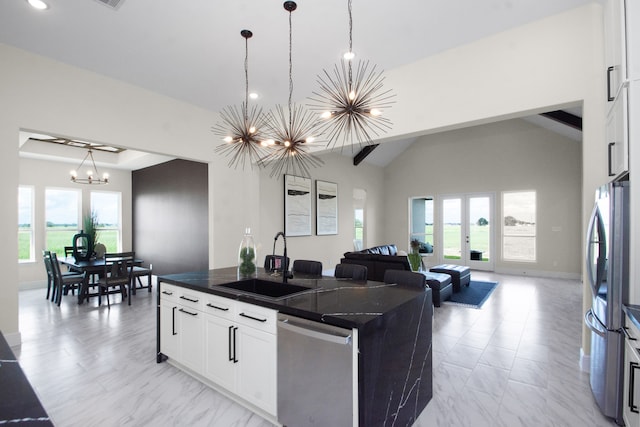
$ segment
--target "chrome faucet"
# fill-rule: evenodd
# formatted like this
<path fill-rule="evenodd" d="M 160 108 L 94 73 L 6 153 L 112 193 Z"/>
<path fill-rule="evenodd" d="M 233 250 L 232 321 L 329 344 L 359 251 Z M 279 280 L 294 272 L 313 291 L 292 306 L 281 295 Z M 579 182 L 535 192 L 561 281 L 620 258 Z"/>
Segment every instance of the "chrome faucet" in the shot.
<path fill-rule="evenodd" d="M 273 254 L 271 255 L 275 256 L 275 246 L 277 241 L 280 236 L 282 236 L 284 243 L 284 248 L 282 272 L 283 278 L 283 283 L 287 283 L 288 276 L 287 253 L 287 248 L 286 237 L 284 233 L 285 232 L 280 231 L 275 235 L 274 239 L 273 250 Z"/>

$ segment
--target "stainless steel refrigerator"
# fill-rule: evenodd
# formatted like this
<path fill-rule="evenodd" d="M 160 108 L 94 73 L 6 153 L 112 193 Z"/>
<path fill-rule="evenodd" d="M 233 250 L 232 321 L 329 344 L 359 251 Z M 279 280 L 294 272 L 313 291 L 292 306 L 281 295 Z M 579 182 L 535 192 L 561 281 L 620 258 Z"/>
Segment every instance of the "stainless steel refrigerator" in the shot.
<path fill-rule="evenodd" d="M 588 227 L 586 255 L 588 281 L 592 291 L 592 306 L 585 315 L 585 322 L 591 331 L 590 370 L 590 381 L 592 392 L 603 414 L 614 419 L 619 425 L 623 425 L 622 415 L 623 397 L 623 358 L 624 354 L 623 315 L 622 304 L 628 302 L 629 276 L 628 236 L 629 212 L 629 180 L 612 182 L 596 190 L 596 201 Z"/>

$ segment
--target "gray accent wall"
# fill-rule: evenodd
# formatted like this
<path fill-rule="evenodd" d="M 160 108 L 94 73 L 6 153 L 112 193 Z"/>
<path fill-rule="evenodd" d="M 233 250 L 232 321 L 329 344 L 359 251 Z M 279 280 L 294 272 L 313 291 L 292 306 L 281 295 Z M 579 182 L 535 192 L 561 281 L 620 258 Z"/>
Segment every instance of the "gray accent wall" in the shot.
<path fill-rule="evenodd" d="M 174 160 L 165 163 L 132 172 L 132 196 L 133 230 L 132 243 L 137 257 L 143 259 L 147 265 L 152 262 L 155 275 L 167 274 L 208 269 L 208 164 L 183 160 Z"/>
<path fill-rule="evenodd" d="M 495 219 L 501 216 L 501 194 L 505 191 L 537 191 L 537 260 L 533 262 L 515 262 L 502 259 L 500 231 L 500 221 L 496 221 L 495 271 L 510 274 L 579 278 L 582 266 L 583 235 L 581 222 L 582 202 L 582 155 L 583 143 L 569 139 L 520 119 L 515 119 L 425 136 L 419 139 L 385 168 L 385 235 L 387 241 L 398 244 L 398 249 L 407 250 L 409 225 L 408 198 L 431 196 L 435 198 L 435 217 L 438 218 L 441 196 L 456 194 L 495 193 Z M 437 229 L 434 236 L 436 249 L 442 244 Z M 441 263 L 438 252 L 431 263 Z"/>

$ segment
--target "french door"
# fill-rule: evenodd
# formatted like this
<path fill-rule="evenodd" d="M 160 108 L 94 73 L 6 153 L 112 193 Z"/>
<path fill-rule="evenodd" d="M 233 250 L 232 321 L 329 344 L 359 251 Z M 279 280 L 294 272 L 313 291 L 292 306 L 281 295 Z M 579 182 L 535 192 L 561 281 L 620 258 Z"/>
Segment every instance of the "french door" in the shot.
<path fill-rule="evenodd" d="M 449 195 L 441 198 L 441 231 L 442 253 L 443 262 L 451 264 L 465 265 L 477 270 L 494 270 L 494 228 L 498 225 L 493 223 L 494 215 L 494 195 L 489 193 L 475 194 Z"/>

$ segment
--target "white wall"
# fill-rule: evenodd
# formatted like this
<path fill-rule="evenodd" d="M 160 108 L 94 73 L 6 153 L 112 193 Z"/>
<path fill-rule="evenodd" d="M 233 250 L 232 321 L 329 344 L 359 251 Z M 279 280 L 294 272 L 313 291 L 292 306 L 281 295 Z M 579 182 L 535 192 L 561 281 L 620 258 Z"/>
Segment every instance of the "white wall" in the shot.
<path fill-rule="evenodd" d="M 236 256 L 228 247 L 236 247 L 246 222 L 260 222 L 258 234 L 263 242 L 281 226 L 282 215 L 263 217 L 259 205 L 268 196 L 259 193 L 266 177 L 253 173 L 228 170 L 226 160 L 216 156 L 212 149 L 217 143 L 209 129 L 217 120 L 217 114 L 188 104 L 4 45 L 0 45 L 0 112 L 0 172 L 2 200 L 16 201 L 19 169 L 18 154 L 18 134 L 21 129 L 99 142 L 210 163 L 210 263 L 212 267 L 229 265 Z M 388 70 L 386 83 L 398 93 L 397 103 L 389 114 L 395 125 L 388 137 L 432 133 L 455 125 L 493 121 L 498 118 L 584 101 L 584 159 L 583 194 L 588 194 L 606 178 L 604 132 L 604 71 L 602 53 L 602 17 L 600 5 L 593 4 L 393 70 Z M 0 247 L 0 267 L 4 274 L 0 292 L 0 328 L 13 346 L 20 342 L 18 319 L 18 278 L 16 226 L 17 212 L 15 203 L 9 202 L 0 208 L 4 220 L 0 226 L 6 243 Z M 369 236 L 368 246 L 382 242 L 383 231 L 378 230 Z M 590 203 L 583 202 L 583 224 Z M 295 242 L 291 254 L 304 251 Z"/>
<path fill-rule="evenodd" d="M 74 184 L 69 180 L 69 171 L 76 168 L 79 163 L 67 163 L 21 158 L 19 162 L 19 184 L 34 187 L 34 226 L 36 230 L 34 247 L 35 251 L 35 258 L 34 262 L 19 263 L 19 281 L 21 288 L 46 285 L 46 273 L 41 254 L 46 247 L 43 230 L 45 225 L 44 198 L 45 188 L 49 187 L 58 188 L 68 188 L 83 191 L 81 196 L 83 213 L 88 213 L 90 209 L 90 191 L 116 191 L 122 193 L 122 239 L 123 250 L 131 250 L 131 172 L 100 167 L 98 169 L 100 173 L 109 173 L 110 183 L 104 186 L 93 186 Z"/>
<path fill-rule="evenodd" d="M 388 241 L 398 243 L 400 248 L 407 249 L 409 225 L 408 198 L 418 196 L 436 196 L 436 217 L 440 211 L 439 196 L 458 193 L 473 193 L 494 192 L 495 210 L 492 222 L 495 241 L 493 256 L 495 271 L 520 274 L 551 275 L 558 277 L 579 278 L 581 274 L 583 240 L 581 219 L 582 167 L 582 144 L 536 126 L 521 119 L 514 119 L 431 135 L 420 138 L 385 169 L 386 218 L 385 229 Z M 501 260 L 500 219 L 502 191 L 521 191 L 535 190 L 537 194 L 537 259 L 535 263 L 510 262 Z M 437 232 L 434 237 L 436 249 L 442 248 L 441 236 Z M 558 226 L 561 231 L 551 231 Z M 439 262 L 435 256 L 433 262 Z"/>
<path fill-rule="evenodd" d="M 367 238 L 367 245 L 371 246 L 383 243 L 384 206 L 386 202 L 384 195 L 383 169 L 363 163 L 357 166 L 353 166 L 352 158 L 338 154 L 324 154 L 319 157 L 326 163 L 322 167 L 311 170 L 312 186 L 312 236 L 287 237 L 288 255 L 292 262 L 296 259 L 307 259 L 321 261 L 325 270 L 332 270 L 345 252 L 353 250 L 353 238 L 354 210 L 353 192 L 354 188 L 364 189 L 366 193 L 366 211 L 365 231 Z M 272 253 L 275 233 L 284 230 L 284 186 L 283 177 L 276 179 L 269 179 L 269 170 L 261 171 L 260 188 L 260 232 L 257 239 L 259 259 L 263 260 L 265 255 Z M 315 215 L 315 180 L 334 182 L 338 184 L 338 235 L 316 236 Z M 276 245 L 276 254 L 282 254 L 283 245 L 281 238 Z M 236 239 L 239 245 L 240 235 Z"/>

